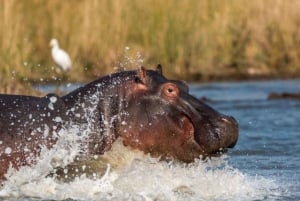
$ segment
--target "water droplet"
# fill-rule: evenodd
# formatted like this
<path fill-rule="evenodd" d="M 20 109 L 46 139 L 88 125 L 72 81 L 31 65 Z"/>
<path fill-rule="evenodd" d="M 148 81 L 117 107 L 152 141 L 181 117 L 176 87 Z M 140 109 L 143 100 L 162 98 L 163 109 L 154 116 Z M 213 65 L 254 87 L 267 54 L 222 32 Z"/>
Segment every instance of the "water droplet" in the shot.
<path fill-rule="evenodd" d="M 5 150 L 5 154 L 11 154 L 12 150 L 10 147 L 7 147 Z"/>

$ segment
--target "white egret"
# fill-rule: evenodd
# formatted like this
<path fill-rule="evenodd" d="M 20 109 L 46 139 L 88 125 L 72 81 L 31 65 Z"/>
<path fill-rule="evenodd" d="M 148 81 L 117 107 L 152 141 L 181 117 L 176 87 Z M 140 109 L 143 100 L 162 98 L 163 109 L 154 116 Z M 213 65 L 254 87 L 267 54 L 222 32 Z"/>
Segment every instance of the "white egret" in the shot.
<path fill-rule="evenodd" d="M 57 39 L 51 39 L 50 44 L 50 45 L 52 48 L 51 52 L 53 60 L 54 60 L 55 64 L 59 67 L 64 71 L 66 72 L 70 70 L 71 66 L 71 60 L 67 52 L 66 52 L 62 49 L 59 46 Z"/>

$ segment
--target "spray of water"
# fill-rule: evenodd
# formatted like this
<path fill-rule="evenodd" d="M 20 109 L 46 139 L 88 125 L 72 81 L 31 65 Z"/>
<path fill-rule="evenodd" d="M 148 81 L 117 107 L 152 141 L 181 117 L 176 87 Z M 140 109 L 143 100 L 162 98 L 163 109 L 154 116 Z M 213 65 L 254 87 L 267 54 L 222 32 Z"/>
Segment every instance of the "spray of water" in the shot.
<path fill-rule="evenodd" d="M 106 200 L 110 199 L 117 200 L 217 200 L 249 200 L 262 199 L 278 188 L 274 181 L 260 177 L 250 177 L 231 167 L 226 162 L 226 157 L 216 158 L 205 162 L 198 160 L 191 164 L 184 164 L 174 161 L 168 162 L 153 158 L 140 152 L 123 146 L 121 140 L 117 140 L 114 144 L 112 150 L 93 160 L 87 161 L 83 164 L 77 163 L 78 169 L 88 166 L 93 167 L 94 175 L 102 175 L 100 176 L 91 177 L 85 174 L 80 175 L 67 182 L 55 176 L 49 176 L 58 166 L 65 167 L 75 161 L 80 149 L 80 144 L 78 143 L 78 130 L 74 129 L 61 131 L 60 135 L 60 139 L 53 149 L 49 150 L 43 148 L 40 156 L 36 164 L 30 167 L 23 167 L 19 170 L 10 169 L 7 175 L 8 179 L 4 183 L 0 191 L 0 198 L 5 198 L 8 200 L 19 200 L 26 198 L 33 201 L 35 198 L 59 200 L 71 198 L 77 200 Z"/>
<path fill-rule="evenodd" d="M 135 56 L 132 56 L 132 53 L 130 51 L 131 48 L 128 46 L 127 45 L 124 49 L 124 51 L 122 59 L 119 63 L 117 67 L 115 67 L 115 70 L 121 71 L 124 70 L 132 69 L 132 67 L 136 68 L 137 67 L 141 67 L 143 65 L 144 61 L 144 60 L 141 53 L 140 52 L 136 52 Z"/>

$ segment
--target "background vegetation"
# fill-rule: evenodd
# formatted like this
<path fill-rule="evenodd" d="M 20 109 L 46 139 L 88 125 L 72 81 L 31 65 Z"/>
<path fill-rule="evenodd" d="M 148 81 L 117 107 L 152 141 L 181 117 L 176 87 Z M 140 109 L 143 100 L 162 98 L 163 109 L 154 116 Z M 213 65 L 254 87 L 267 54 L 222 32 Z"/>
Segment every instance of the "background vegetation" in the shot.
<path fill-rule="evenodd" d="M 134 68 L 141 64 L 152 67 L 158 63 L 163 64 L 165 73 L 171 76 L 191 80 L 232 79 L 237 79 L 253 77 L 287 77 L 300 76 L 300 0 L 232 0 L 228 1 L 218 0 L 112 0 L 71 0 L 67 1 L 53 0 L 28 0 L 24 1 L 12 0 L 1 0 L 0 8 L 0 86 L 15 81 L 29 81 L 52 80 L 56 77 L 67 76 L 69 80 L 75 80 L 82 81 L 114 71 L 116 67 Z M 61 47 L 69 52 L 73 61 L 73 69 L 66 75 L 56 72 L 51 58 L 49 40 L 54 37 L 58 39 Z"/>

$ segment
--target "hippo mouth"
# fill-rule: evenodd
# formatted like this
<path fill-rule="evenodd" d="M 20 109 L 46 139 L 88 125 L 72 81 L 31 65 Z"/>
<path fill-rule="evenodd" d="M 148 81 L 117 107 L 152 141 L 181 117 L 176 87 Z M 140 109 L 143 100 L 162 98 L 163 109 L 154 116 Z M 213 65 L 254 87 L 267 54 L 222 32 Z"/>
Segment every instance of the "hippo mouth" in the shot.
<path fill-rule="evenodd" d="M 238 126 L 237 122 L 234 118 L 229 116 L 222 115 L 209 120 L 207 120 L 212 118 L 202 118 L 206 120 L 194 123 L 191 119 L 190 122 L 193 126 L 194 132 L 194 139 L 201 148 L 206 155 L 211 156 L 219 156 L 227 152 L 229 148 L 233 148 L 237 142 L 238 136 Z"/>

